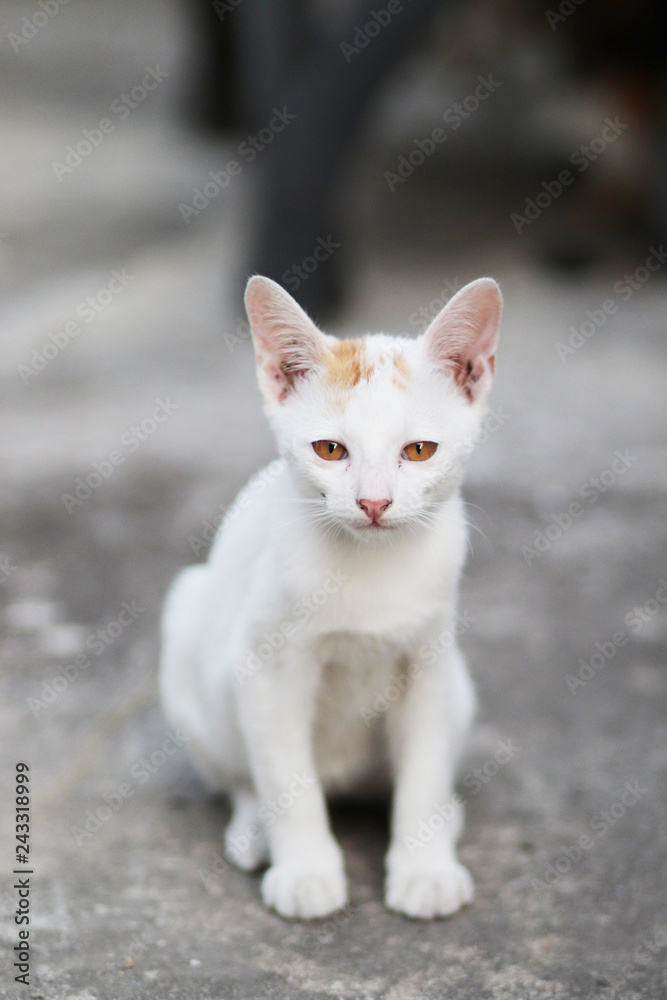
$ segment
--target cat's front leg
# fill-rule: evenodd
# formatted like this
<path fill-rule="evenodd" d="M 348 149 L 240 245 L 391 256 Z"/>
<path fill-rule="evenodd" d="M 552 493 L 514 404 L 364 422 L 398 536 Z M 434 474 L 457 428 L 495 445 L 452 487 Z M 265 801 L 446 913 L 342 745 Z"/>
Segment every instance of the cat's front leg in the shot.
<path fill-rule="evenodd" d="M 315 768 L 312 744 L 312 727 L 320 668 L 313 657 L 300 650 L 292 654 L 286 652 L 280 659 L 276 656 L 243 682 L 238 693 L 239 714 L 261 807 L 259 811 L 265 825 L 272 865 L 263 877 L 262 892 L 264 902 L 285 917 L 308 919 L 325 916 L 345 906 L 347 891 L 342 854 L 330 831 L 324 795 Z"/>
<path fill-rule="evenodd" d="M 432 918 L 453 913 L 473 898 L 473 883 L 469 872 L 456 858 L 455 845 L 463 824 L 463 803 L 454 791 L 455 768 L 474 710 L 474 693 L 461 653 L 456 648 L 448 650 L 434 665 L 416 664 L 415 674 L 401 701 L 394 704 L 387 720 L 395 774 L 391 843 L 386 860 L 387 871 L 385 901 L 388 907 L 415 918 Z"/>

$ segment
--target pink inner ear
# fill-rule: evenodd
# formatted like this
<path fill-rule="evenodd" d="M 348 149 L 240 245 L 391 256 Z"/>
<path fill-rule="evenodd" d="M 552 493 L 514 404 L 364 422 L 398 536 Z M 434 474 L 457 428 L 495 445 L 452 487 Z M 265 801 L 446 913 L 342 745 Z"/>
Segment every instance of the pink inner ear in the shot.
<path fill-rule="evenodd" d="M 431 324 L 425 334 L 428 357 L 443 373 L 451 377 L 471 402 L 478 398 L 495 369 L 495 353 L 502 301 L 498 287 L 492 279 L 480 279 L 463 288 L 444 308 Z"/>
<path fill-rule="evenodd" d="M 254 277 L 248 284 L 245 301 L 255 346 L 261 385 L 265 393 L 281 402 L 293 389 L 297 378 L 306 374 L 318 365 L 322 349 L 322 337 L 315 325 L 292 297 L 273 281 L 260 277 Z"/>
<path fill-rule="evenodd" d="M 491 376 L 495 371 L 495 354 L 487 358 L 479 354 L 475 357 L 460 357 L 453 356 L 449 368 L 454 380 L 463 390 L 467 398 L 472 401 L 476 395 L 474 386 L 488 370 Z"/>

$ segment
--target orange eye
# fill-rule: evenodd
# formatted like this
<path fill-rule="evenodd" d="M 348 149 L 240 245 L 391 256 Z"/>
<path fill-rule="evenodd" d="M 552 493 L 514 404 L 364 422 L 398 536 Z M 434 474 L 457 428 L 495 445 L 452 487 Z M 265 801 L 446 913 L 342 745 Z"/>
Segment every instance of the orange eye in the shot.
<path fill-rule="evenodd" d="M 328 461 L 338 461 L 347 457 L 347 452 L 343 445 L 337 442 L 324 440 L 313 442 L 313 447 L 316 453 L 319 457 Z"/>
<path fill-rule="evenodd" d="M 427 460 L 434 454 L 438 447 L 436 442 L 424 441 L 426 442 L 416 442 L 406 445 L 403 454 L 408 460 L 418 462 Z"/>

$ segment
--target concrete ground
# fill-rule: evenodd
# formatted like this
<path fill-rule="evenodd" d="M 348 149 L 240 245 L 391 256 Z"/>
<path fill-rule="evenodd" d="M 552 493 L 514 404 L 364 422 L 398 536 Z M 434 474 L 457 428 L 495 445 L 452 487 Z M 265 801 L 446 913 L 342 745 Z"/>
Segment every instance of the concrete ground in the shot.
<path fill-rule="evenodd" d="M 172 114 L 184 70 L 183 26 L 174 3 L 67 6 L 16 52 L 5 39 L 38 7 L 21 2 L 3 4 L 0 220 L 2 267 L 0 493 L 2 808 L 0 997 L 93 1000 L 145 997 L 238 1000 L 332 997 L 354 1000 L 659 999 L 667 994 L 667 921 L 664 886 L 667 845 L 667 752 L 665 442 L 665 283 L 659 271 L 626 298 L 612 286 L 644 263 L 651 245 L 576 279 L 555 279 L 535 266 L 528 234 L 517 236 L 508 217 L 531 191 L 516 178 L 494 193 L 491 175 L 470 188 L 452 168 L 453 197 L 434 170 L 391 195 L 378 179 L 402 147 L 376 136 L 359 171 L 347 224 L 350 306 L 331 329 L 410 331 L 414 312 L 449 294 L 446 287 L 489 272 L 501 280 L 507 304 L 488 436 L 472 459 L 466 495 L 474 528 L 460 607 L 476 620 L 462 640 L 478 688 L 481 712 L 460 773 L 468 818 L 460 854 L 476 878 L 475 904 L 451 919 L 420 924 L 390 913 L 382 905 L 382 858 L 387 839 L 386 816 L 378 810 L 336 805 L 332 819 L 348 863 L 352 902 L 339 917 L 312 924 L 287 923 L 262 907 L 258 879 L 225 866 L 219 849 L 228 806 L 205 795 L 182 750 L 161 752 L 167 734 L 156 696 L 156 625 L 161 601 L 173 572 L 188 562 L 249 474 L 274 454 L 255 388 L 251 347 L 230 337 L 239 325 L 238 284 L 255 179 L 249 169 L 189 227 L 177 207 L 234 152 L 235 143 L 205 143 L 181 130 Z M 14 772 L 16 761 L 29 762 L 32 791 L 30 986 L 15 983 Z M 52 165 L 155 63 L 170 75 L 82 164 L 58 179 Z M 610 297 L 620 308 L 562 361 L 556 348 Z M 103 471 L 80 503 L 68 499 L 97 466 Z"/>

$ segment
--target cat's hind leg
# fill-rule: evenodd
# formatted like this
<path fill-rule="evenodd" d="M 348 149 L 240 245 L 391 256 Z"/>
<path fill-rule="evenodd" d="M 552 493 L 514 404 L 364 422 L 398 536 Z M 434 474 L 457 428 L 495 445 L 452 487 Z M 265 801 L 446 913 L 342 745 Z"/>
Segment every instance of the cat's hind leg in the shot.
<path fill-rule="evenodd" d="M 198 668 L 201 658 L 201 639 L 203 624 L 203 611 L 210 579 L 210 571 L 207 565 L 198 565 L 185 568 L 175 578 L 166 597 L 161 621 L 162 643 L 159 677 L 160 695 L 164 713 L 170 725 L 183 730 L 190 741 L 200 742 L 204 739 L 206 728 L 201 708 L 198 681 Z"/>
<path fill-rule="evenodd" d="M 160 692 L 163 711 L 170 726 L 175 728 L 187 745 L 188 754 L 199 775 L 212 792 L 227 792 L 241 781 L 238 771 L 248 773 L 229 691 L 220 684 L 214 694 L 204 683 L 205 660 L 206 612 L 211 585 L 209 565 L 198 565 L 184 569 L 175 579 L 166 598 L 162 622 L 162 650 L 160 668 Z"/>
<path fill-rule="evenodd" d="M 232 816 L 225 832 L 225 852 L 228 859 L 234 864 L 244 870 L 251 871 L 265 865 L 269 859 L 268 846 L 260 814 L 260 805 L 256 794 L 250 789 L 231 791 Z"/>

